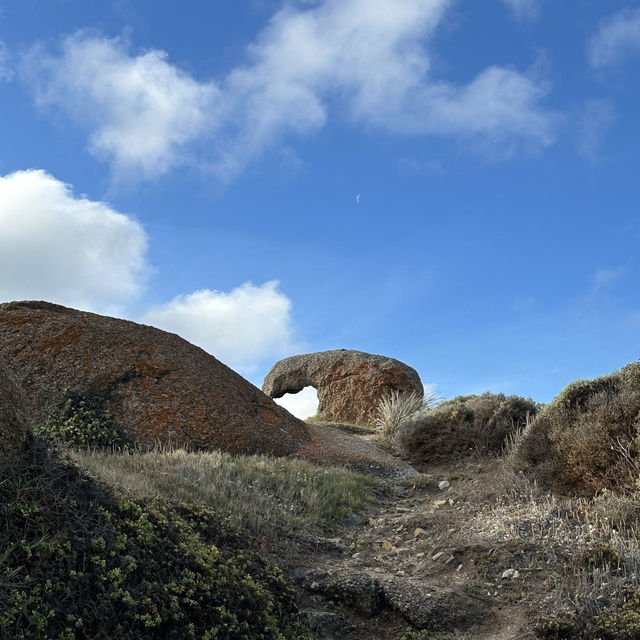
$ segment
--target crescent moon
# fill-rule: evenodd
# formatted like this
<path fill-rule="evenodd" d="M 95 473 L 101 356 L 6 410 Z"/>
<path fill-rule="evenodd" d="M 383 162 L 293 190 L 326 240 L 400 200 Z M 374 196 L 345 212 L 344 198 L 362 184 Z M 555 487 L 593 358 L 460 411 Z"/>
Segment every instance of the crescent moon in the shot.
<path fill-rule="evenodd" d="M 356 203 L 359 204 L 360 204 L 360 200 L 361 196 L 360 194 L 357 194 L 356 199 Z"/>

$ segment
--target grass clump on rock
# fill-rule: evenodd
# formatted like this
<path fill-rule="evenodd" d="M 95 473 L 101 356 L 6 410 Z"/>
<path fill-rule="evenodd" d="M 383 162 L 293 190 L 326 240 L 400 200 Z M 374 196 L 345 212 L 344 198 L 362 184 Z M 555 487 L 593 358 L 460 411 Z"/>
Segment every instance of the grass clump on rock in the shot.
<path fill-rule="evenodd" d="M 13 639 L 72 640 L 81 638 L 130 640 L 163 638 L 178 639 L 282 640 L 310 638 L 297 613 L 293 592 L 280 571 L 251 550 L 226 519 L 211 508 L 157 498 L 127 500 L 115 495 L 99 482 L 80 472 L 73 462 L 52 455 L 37 444 L 26 456 L 0 479 L 0 637 Z"/>
<path fill-rule="evenodd" d="M 516 459 L 524 470 L 529 470 L 543 485 L 558 491 L 594 494 L 604 489 L 622 491 L 633 490 L 640 476 L 640 362 L 634 362 L 614 373 L 591 380 L 579 380 L 571 383 L 545 408 L 525 432 L 516 452 Z"/>
<path fill-rule="evenodd" d="M 533 400 L 514 395 L 508 396 L 487 392 L 481 395 L 459 396 L 441 403 L 434 408 L 419 413 L 402 424 L 397 438 L 400 445 L 414 463 L 445 461 L 461 455 L 499 453 L 503 448 L 507 439 L 523 428 L 529 418 L 537 413 L 538 407 Z"/>
<path fill-rule="evenodd" d="M 44 435 L 59 445 L 75 448 L 109 448 L 126 446 L 128 443 L 120 426 L 116 423 L 103 398 L 99 396 L 87 396 L 76 398 L 71 398 L 66 401 L 57 415 L 47 417 L 46 421 L 36 430 L 40 435 Z"/>

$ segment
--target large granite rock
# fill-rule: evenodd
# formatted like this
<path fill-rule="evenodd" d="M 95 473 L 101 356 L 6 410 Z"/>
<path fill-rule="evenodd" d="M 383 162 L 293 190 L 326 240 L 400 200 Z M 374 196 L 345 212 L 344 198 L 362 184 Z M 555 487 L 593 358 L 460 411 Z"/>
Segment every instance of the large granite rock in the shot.
<path fill-rule="evenodd" d="M 104 398 L 108 409 L 130 437 L 141 443 L 168 442 L 208 450 L 220 449 L 228 452 L 284 455 L 293 454 L 308 436 L 305 424 L 280 407 L 247 381 L 209 354 L 176 335 L 132 322 L 79 311 L 44 302 L 13 302 L 0 305 L 0 360 L 5 362 L 32 401 L 31 422 L 35 424 L 58 411 L 67 399 L 92 395 Z"/>
<path fill-rule="evenodd" d="M 414 369 L 397 360 L 383 356 L 370 354 L 358 351 L 341 349 L 294 356 L 277 362 L 267 375 L 262 388 L 265 393 L 273 398 L 278 398 L 287 393 L 296 393 L 308 386 L 316 387 L 319 401 L 318 413 L 327 419 L 355 423 L 368 423 L 372 421 L 380 398 L 387 395 L 393 390 L 401 392 L 415 392 L 423 396 L 423 387 L 419 375 Z"/>
<path fill-rule="evenodd" d="M 8 373 L 0 363 L 0 468 L 11 463 L 12 456 L 24 443 L 28 434 L 25 411 L 25 400 L 23 395 L 18 389 L 9 373 Z"/>

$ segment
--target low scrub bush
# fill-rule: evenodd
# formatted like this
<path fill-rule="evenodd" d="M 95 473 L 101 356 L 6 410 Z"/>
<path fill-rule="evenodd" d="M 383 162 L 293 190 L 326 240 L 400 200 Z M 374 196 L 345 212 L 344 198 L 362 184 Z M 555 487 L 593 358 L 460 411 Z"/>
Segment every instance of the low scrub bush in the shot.
<path fill-rule="evenodd" d="M 294 593 L 279 570 L 253 552 L 226 518 L 211 508 L 157 498 L 127 500 L 115 495 L 100 483 L 80 472 L 73 462 L 55 457 L 38 445 L 0 480 L 0 638 L 54 640 L 94 639 L 99 640 L 177 639 L 281 640 L 310 638 L 297 612 Z"/>
<path fill-rule="evenodd" d="M 67 447 L 80 448 L 104 448 L 123 447 L 129 444 L 121 428 L 116 422 L 107 407 L 104 398 L 97 396 L 88 396 L 68 399 L 58 413 L 49 417 L 36 430 L 39 434 L 47 437 L 57 444 Z"/>
<path fill-rule="evenodd" d="M 568 385 L 540 414 L 526 431 L 518 446 L 516 456 L 523 471 L 529 471 L 542 485 L 558 491 L 594 494 L 605 489 L 624 491 L 633 489 L 640 474 L 640 362 L 635 362 L 612 374 L 591 380 L 578 380 Z"/>
<path fill-rule="evenodd" d="M 421 463 L 447 460 L 460 455 L 497 453 L 503 449 L 506 440 L 523 428 L 529 417 L 537 413 L 538 407 L 532 400 L 513 395 L 509 396 L 487 392 L 481 395 L 460 396 L 443 402 L 434 408 L 421 412 L 403 423 L 399 431 L 398 440 L 400 445 L 414 463 Z"/>

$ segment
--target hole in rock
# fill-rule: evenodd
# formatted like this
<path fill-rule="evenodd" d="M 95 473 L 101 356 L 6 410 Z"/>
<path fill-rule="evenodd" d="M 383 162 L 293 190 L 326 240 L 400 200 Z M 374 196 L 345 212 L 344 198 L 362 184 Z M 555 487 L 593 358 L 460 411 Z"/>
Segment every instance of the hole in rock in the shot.
<path fill-rule="evenodd" d="M 314 416 L 317 414 L 319 403 L 316 388 L 309 386 L 294 394 L 286 394 L 280 398 L 274 400 L 276 403 L 282 406 L 295 416 L 304 420 Z"/>

